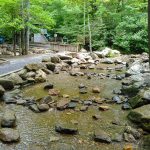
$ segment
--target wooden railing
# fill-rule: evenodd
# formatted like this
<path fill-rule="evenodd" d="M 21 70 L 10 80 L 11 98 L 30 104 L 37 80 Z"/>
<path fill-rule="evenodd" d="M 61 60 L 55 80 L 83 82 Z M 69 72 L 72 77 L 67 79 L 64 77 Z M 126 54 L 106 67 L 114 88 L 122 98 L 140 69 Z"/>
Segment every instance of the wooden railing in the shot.
<path fill-rule="evenodd" d="M 78 52 L 79 50 L 79 45 L 77 44 L 66 44 L 55 42 L 50 42 L 50 49 L 54 51 L 59 51 L 57 52 L 62 51 Z"/>

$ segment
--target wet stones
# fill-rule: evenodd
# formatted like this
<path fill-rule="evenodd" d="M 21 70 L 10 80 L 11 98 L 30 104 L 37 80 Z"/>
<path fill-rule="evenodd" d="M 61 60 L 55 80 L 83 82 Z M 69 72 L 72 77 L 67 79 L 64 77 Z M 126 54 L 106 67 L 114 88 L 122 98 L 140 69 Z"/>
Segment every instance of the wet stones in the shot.
<path fill-rule="evenodd" d="M 31 63 L 32 64 L 27 64 L 24 68 L 28 70 L 26 71 L 34 71 L 34 72 L 42 68 L 43 68 L 43 64 Z"/>
<path fill-rule="evenodd" d="M 16 125 L 16 117 L 14 112 L 10 110 L 6 110 L 4 113 L 4 114 L 1 121 L 1 126 L 3 127 L 12 128 L 10 127 L 15 127 Z"/>
<path fill-rule="evenodd" d="M 98 87 L 94 87 L 92 90 L 93 93 L 100 93 L 100 88 Z"/>
<path fill-rule="evenodd" d="M 87 88 L 85 86 L 84 88 L 80 88 L 79 91 L 80 94 L 86 94 L 87 92 Z"/>
<path fill-rule="evenodd" d="M 50 110 L 49 109 L 49 105 L 47 104 L 41 104 L 37 105 L 38 109 L 42 112 Z"/>
<path fill-rule="evenodd" d="M 58 96 L 60 93 L 60 91 L 56 89 L 50 89 L 49 91 L 49 95 L 54 96 Z"/>
<path fill-rule="evenodd" d="M 99 110 L 104 111 L 106 111 L 110 109 L 109 106 L 104 105 L 100 105 L 99 108 Z"/>
<path fill-rule="evenodd" d="M 6 90 L 12 90 L 14 87 L 14 83 L 10 80 L 4 79 L 0 79 L 0 85 Z"/>
<path fill-rule="evenodd" d="M 76 109 L 74 108 L 78 105 L 77 104 L 76 102 L 69 102 L 67 106 L 68 109 Z"/>
<path fill-rule="evenodd" d="M 10 80 L 15 84 L 13 85 L 23 84 L 24 81 L 22 79 L 17 73 L 12 73 L 8 78 L 8 80 Z"/>
<path fill-rule="evenodd" d="M 78 129 L 76 128 L 64 126 L 58 125 L 55 126 L 55 131 L 62 134 L 69 134 L 73 135 L 78 133 Z"/>
<path fill-rule="evenodd" d="M 0 84 L 0 96 L 1 98 L 4 94 L 5 90 Z"/>
<path fill-rule="evenodd" d="M 97 131 L 95 131 L 93 137 L 94 141 L 104 143 L 108 143 L 108 144 L 112 142 L 110 137 L 106 132 L 99 130 Z"/>
<path fill-rule="evenodd" d="M 46 90 L 53 89 L 54 85 L 50 83 L 48 83 L 44 85 L 44 89 Z"/>
<path fill-rule="evenodd" d="M 40 112 L 38 108 L 37 104 L 31 104 L 33 105 L 29 105 L 29 109 L 36 113 L 39 113 Z"/>
<path fill-rule="evenodd" d="M 122 103 L 122 101 L 120 97 L 116 95 L 117 96 L 112 97 L 112 101 L 118 104 Z"/>
<path fill-rule="evenodd" d="M 40 102 L 40 104 L 50 104 L 54 101 L 53 100 L 51 96 L 45 96 L 45 98 L 44 96 Z"/>
<path fill-rule="evenodd" d="M 67 108 L 69 103 L 70 103 L 70 100 L 66 99 L 63 99 L 57 102 L 57 106 L 56 106 L 58 110 L 63 110 Z"/>
<path fill-rule="evenodd" d="M 14 129 L 6 128 L 2 128 L 4 129 L 0 129 L 0 140 L 4 142 L 16 142 L 20 140 L 20 136 L 18 131 Z"/>
<path fill-rule="evenodd" d="M 55 65 L 54 63 L 48 62 L 50 63 L 46 63 L 47 70 L 48 68 L 50 71 L 54 71 L 56 66 Z"/>

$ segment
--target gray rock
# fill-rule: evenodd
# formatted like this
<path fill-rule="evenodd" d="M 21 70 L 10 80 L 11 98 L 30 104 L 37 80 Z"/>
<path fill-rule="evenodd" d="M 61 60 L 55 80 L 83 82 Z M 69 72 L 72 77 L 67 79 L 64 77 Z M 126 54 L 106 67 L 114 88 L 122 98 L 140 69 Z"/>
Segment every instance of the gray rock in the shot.
<path fill-rule="evenodd" d="M 67 106 L 68 109 L 76 109 L 74 108 L 78 105 L 77 104 L 76 102 L 69 102 Z"/>
<path fill-rule="evenodd" d="M 123 141 L 123 137 L 122 134 L 120 134 L 116 133 L 112 139 L 112 141 L 117 142 L 122 142 Z"/>
<path fill-rule="evenodd" d="M 11 80 L 3 79 L 1 77 L 0 81 L 0 85 L 6 90 L 12 90 L 14 88 L 14 84 Z"/>
<path fill-rule="evenodd" d="M 4 142 L 16 142 L 20 140 L 20 136 L 18 131 L 13 129 L 7 128 L 2 128 L 4 129 L 0 129 L 0 140 Z"/>
<path fill-rule="evenodd" d="M 72 134 L 70 135 L 77 134 L 78 133 L 78 129 L 76 128 L 66 126 L 56 125 L 55 127 L 55 131 L 59 133 L 66 134 Z"/>
<path fill-rule="evenodd" d="M 16 125 L 16 117 L 14 112 L 10 110 L 6 110 L 4 113 L 4 114 L 1 121 L 1 126 L 4 127 L 8 127 L 9 128 L 17 126 Z"/>
<path fill-rule="evenodd" d="M 124 110 L 128 110 L 132 108 L 131 107 L 129 103 L 124 103 L 122 106 L 123 111 Z"/>
<path fill-rule="evenodd" d="M 57 102 L 57 106 L 56 106 L 58 110 L 62 110 L 66 109 L 68 105 L 70 102 L 70 100 L 66 99 L 62 99 Z"/>
<path fill-rule="evenodd" d="M 88 100 L 87 100 L 83 101 L 84 106 L 85 105 L 89 105 L 88 106 L 92 105 L 92 101 Z"/>
<path fill-rule="evenodd" d="M 40 112 L 36 104 L 33 104 L 29 106 L 29 109 L 36 113 L 39 113 Z"/>
<path fill-rule="evenodd" d="M 60 63 L 61 61 L 61 59 L 60 58 L 56 56 L 52 56 L 51 58 L 51 62 L 54 63 Z"/>
<path fill-rule="evenodd" d="M 86 94 L 87 92 L 87 88 L 80 88 L 79 91 L 80 94 Z"/>
<path fill-rule="evenodd" d="M 136 140 L 132 134 L 124 133 L 123 136 L 125 141 L 128 142 L 135 143 L 136 141 Z"/>
<path fill-rule="evenodd" d="M 46 90 L 53 89 L 54 85 L 50 83 L 46 83 L 46 85 L 44 85 L 44 89 Z"/>
<path fill-rule="evenodd" d="M 118 104 L 122 103 L 122 101 L 120 97 L 116 95 L 117 96 L 115 96 L 112 98 L 113 102 L 114 102 Z"/>
<path fill-rule="evenodd" d="M 48 68 L 50 71 L 54 71 L 56 66 L 55 65 L 54 63 L 46 63 L 47 70 Z"/>
<path fill-rule="evenodd" d="M 16 73 L 12 73 L 7 79 L 12 81 L 15 85 L 18 84 L 23 84 L 23 81 L 21 77 Z"/>
<path fill-rule="evenodd" d="M 40 104 L 49 104 L 53 102 L 53 100 L 51 96 L 45 96 L 45 98 L 44 96 L 40 102 Z"/>
<path fill-rule="evenodd" d="M 150 101 L 150 89 L 145 91 L 144 90 L 143 99 Z"/>
<path fill-rule="evenodd" d="M 26 71 L 36 71 L 44 67 L 44 65 L 40 63 L 41 64 L 35 63 L 31 63 L 33 64 L 27 64 L 24 68 L 28 70 Z"/>
<path fill-rule="evenodd" d="M 0 97 L 2 97 L 4 95 L 5 91 L 5 90 L 0 84 Z"/>
<path fill-rule="evenodd" d="M 48 111 L 49 109 L 49 105 L 47 104 L 40 104 L 38 105 L 37 105 L 39 110 L 42 112 L 44 111 Z"/>
<path fill-rule="evenodd" d="M 128 118 L 139 126 L 143 128 L 143 130 L 149 131 L 150 133 L 150 104 L 146 105 L 145 105 L 141 107 L 137 108 L 133 110 L 128 114 Z"/>
<path fill-rule="evenodd" d="M 87 111 L 88 110 L 88 106 L 81 106 L 80 111 Z"/>
<path fill-rule="evenodd" d="M 96 131 L 95 130 L 94 137 L 94 141 L 104 143 L 111 143 L 111 139 L 109 135 L 105 132 L 100 130 Z"/>

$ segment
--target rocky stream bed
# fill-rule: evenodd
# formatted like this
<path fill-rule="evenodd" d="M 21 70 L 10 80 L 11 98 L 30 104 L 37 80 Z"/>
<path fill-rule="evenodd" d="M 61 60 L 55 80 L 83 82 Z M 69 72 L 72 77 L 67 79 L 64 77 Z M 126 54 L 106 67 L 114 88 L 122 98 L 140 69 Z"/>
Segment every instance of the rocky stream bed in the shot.
<path fill-rule="evenodd" d="M 118 51 L 114 51 L 107 48 L 103 51 L 90 54 L 85 51 L 78 53 L 59 53 L 54 56 L 45 59 L 40 63 L 27 65 L 20 71 L 0 79 L 0 95 L 1 99 L 0 112 L 1 125 L 0 134 L 0 150 L 110 150 L 114 149 L 119 150 L 150 150 L 150 73 L 148 65 L 148 55 L 144 53 L 140 55 L 121 55 Z M 110 54 L 117 57 L 107 58 Z"/>

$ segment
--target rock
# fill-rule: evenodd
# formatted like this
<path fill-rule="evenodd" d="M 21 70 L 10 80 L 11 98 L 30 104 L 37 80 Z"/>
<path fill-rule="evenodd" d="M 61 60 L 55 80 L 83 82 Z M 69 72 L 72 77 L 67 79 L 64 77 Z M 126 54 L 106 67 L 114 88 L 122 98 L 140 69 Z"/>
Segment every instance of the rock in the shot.
<path fill-rule="evenodd" d="M 149 101 L 142 99 L 141 95 L 139 94 L 134 97 L 130 99 L 129 100 L 129 104 L 130 104 L 132 108 L 136 108 L 144 105 L 150 103 L 150 101 Z"/>
<path fill-rule="evenodd" d="M 49 58 L 44 58 L 43 57 L 42 62 L 51 62 L 51 57 Z"/>
<path fill-rule="evenodd" d="M 21 99 L 18 99 L 17 101 L 16 99 L 17 105 L 25 105 L 26 104 L 26 100 Z"/>
<path fill-rule="evenodd" d="M 10 80 L 5 79 L 1 78 L 0 81 L 0 85 L 6 90 L 12 90 L 14 87 L 14 83 Z"/>
<path fill-rule="evenodd" d="M 121 98 L 120 97 L 116 95 L 117 96 L 113 96 L 112 101 L 118 104 L 122 103 Z"/>
<path fill-rule="evenodd" d="M 88 110 L 88 106 L 81 106 L 80 111 L 87 111 Z"/>
<path fill-rule="evenodd" d="M 18 84 L 23 84 L 23 81 L 21 77 L 16 73 L 12 73 L 8 78 L 7 76 L 7 79 L 12 81 L 15 85 Z"/>
<path fill-rule="evenodd" d="M 52 71 L 54 71 L 56 66 L 55 65 L 54 63 L 46 63 L 47 70 L 48 69 Z"/>
<path fill-rule="evenodd" d="M 94 141 L 104 143 L 111 143 L 111 139 L 109 135 L 105 132 L 100 130 L 96 131 L 95 130 L 94 137 Z"/>
<path fill-rule="evenodd" d="M 123 136 L 125 141 L 128 142 L 135 143 L 136 141 L 136 140 L 132 134 L 124 133 Z"/>
<path fill-rule="evenodd" d="M 37 105 L 35 104 L 33 104 L 29 106 L 29 109 L 36 113 L 39 113 L 40 112 Z"/>
<path fill-rule="evenodd" d="M 113 92 L 113 94 L 121 94 L 121 90 L 119 89 L 114 89 Z"/>
<path fill-rule="evenodd" d="M 122 142 L 123 139 L 122 134 L 120 134 L 116 133 L 113 138 L 112 141 L 117 142 Z"/>
<path fill-rule="evenodd" d="M 100 88 L 98 87 L 94 87 L 92 90 L 93 93 L 100 93 Z"/>
<path fill-rule="evenodd" d="M 98 55 L 94 53 L 90 53 L 90 57 L 91 56 L 93 60 L 99 59 Z"/>
<path fill-rule="evenodd" d="M 82 88 L 87 88 L 82 82 L 78 87 L 79 89 Z"/>
<path fill-rule="evenodd" d="M 130 126 L 126 126 L 125 128 L 125 132 L 129 134 L 132 134 L 133 135 L 135 139 L 139 139 L 141 137 L 141 133 L 137 130 L 133 128 Z"/>
<path fill-rule="evenodd" d="M 20 140 L 20 136 L 18 131 L 13 129 L 7 128 L 2 128 L 4 129 L 0 129 L 0 140 L 4 142 L 16 142 Z"/>
<path fill-rule="evenodd" d="M 86 100 L 82 103 L 85 105 L 89 105 L 88 106 L 92 105 L 92 101 L 88 100 Z"/>
<path fill-rule="evenodd" d="M 5 91 L 5 90 L 0 84 L 0 97 L 2 97 L 4 95 Z"/>
<path fill-rule="evenodd" d="M 39 110 L 42 112 L 44 111 L 48 111 L 49 109 L 49 105 L 47 104 L 40 104 L 38 105 L 37 105 Z"/>
<path fill-rule="evenodd" d="M 99 114 L 96 114 L 91 117 L 95 120 L 98 120 L 102 118 Z"/>
<path fill-rule="evenodd" d="M 57 102 L 57 108 L 58 110 L 62 110 L 66 109 L 68 105 L 70 102 L 70 100 L 66 99 L 61 99 L 61 100 Z"/>
<path fill-rule="evenodd" d="M 124 110 L 128 110 L 132 108 L 131 107 L 129 103 L 124 103 L 122 106 L 123 111 Z"/>
<path fill-rule="evenodd" d="M 33 71 L 28 72 L 26 74 L 26 78 L 30 78 L 30 77 L 34 78 L 36 75 L 37 74 Z"/>
<path fill-rule="evenodd" d="M 35 78 L 35 82 L 39 83 L 40 82 L 45 82 L 47 77 L 45 72 L 40 69 L 37 71 L 35 72 L 37 73 Z"/>
<path fill-rule="evenodd" d="M 87 92 L 87 88 L 80 88 L 79 91 L 80 94 L 86 94 Z"/>
<path fill-rule="evenodd" d="M 95 65 L 93 64 L 88 67 L 90 69 L 95 69 Z"/>
<path fill-rule="evenodd" d="M 1 121 L 1 126 L 4 127 L 8 127 L 9 128 L 17 126 L 16 125 L 16 117 L 14 112 L 10 110 L 6 110 L 4 113 L 4 114 Z"/>
<path fill-rule="evenodd" d="M 53 102 L 53 100 L 51 96 L 45 96 L 45 98 L 44 96 L 40 102 L 40 104 L 49 104 Z"/>
<path fill-rule="evenodd" d="M 55 142 L 60 140 L 60 138 L 55 136 L 51 136 L 49 141 L 51 142 Z"/>
<path fill-rule="evenodd" d="M 64 126 L 57 125 L 56 127 L 55 125 L 55 131 L 59 133 L 66 134 L 72 134 L 70 135 L 77 134 L 78 133 L 78 129 L 76 128 L 75 128 Z"/>
<path fill-rule="evenodd" d="M 143 98 L 144 99 L 149 101 L 150 103 L 150 87 L 149 90 L 144 91 Z"/>
<path fill-rule="evenodd" d="M 31 78 L 28 78 L 26 79 L 28 83 L 35 83 L 35 79 L 30 77 Z"/>
<path fill-rule="evenodd" d="M 63 94 L 62 97 L 65 98 L 69 98 L 70 96 L 66 94 Z"/>
<path fill-rule="evenodd" d="M 128 118 L 139 126 L 143 128 L 142 129 L 150 132 L 150 104 L 146 105 L 143 106 L 130 111 L 129 115 L 128 113 Z"/>
<path fill-rule="evenodd" d="M 56 56 L 52 56 L 51 58 L 51 62 L 54 63 L 60 63 L 61 61 L 61 59 L 60 58 Z"/>
<path fill-rule="evenodd" d="M 105 59 L 104 58 L 103 63 L 108 64 L 113 64 L 115 62 L 111 59 L 107 59 L 109 58 Z"/>
<path fill-rule="evenodd" d="M 80 69 L 87 69 L 87 66 L 86 65 L 82 65 L 81 64 Z"/>
<path fill-rule="evenodd" d="M 72 58 L 72 56 L 70 56 L 63 52 L 64 53 L 57 53 L 57 56 L 62 60 L 71 60 Z"/>
<path fill-rule="evenodd" d="M 78 105 L 77 104 L 76 102 L 69 102 L 67 106 L 68 109 L 76 109 L 74 108 Z"/>
<path fill-rule="evenodd" d="M 133 63 L 129 70 L 127 70 L 126 74 L 127 76 L 140 74 L 142 69 L 142 67 L 140 63 L 141 62 L 137 62 L 137 61 Z"/>
<path fill-rule="evenodd" d="M 54 85 L 50 83 L 46 83 L 48 84 L 44 85 L 44 89 L 46 90 L 53 89 Z"/>
<path fill-rule="evenodd" d="M 34 72 L 44 67 L 44 65 L 43 64 L 33 63 L 31 64 L 27 64 L 24 68 L 28 70 L 26 71 L 34 71 Z"/>
<path fill-rule="evenodd" d="M 150 135 L 145 135 L 147 136 L 144 136 L 142 145 L 143 149 L 144 150 L 149 150 L 150 146 Z"/>
<path fill-rule="evenodd" d="M 54 96 L 58 96 L 60 93 L 60 91 L 56 89 L 50 89 L 49 91 L 49 95 Z"/>
<path fill-rule="evenodd" d="M 99 107 L 99 111 L 100 110 L 104 111 L 109 110 L 109 106 L 104 105 L 100 105 Z"/>
<path fill-rule="evenodd" d="M 18 72 L 18 75 L 23 79 L 27 78 L 26 77 L 27 71 L 26 69 L 22 69 L 22 70 Z"/>

